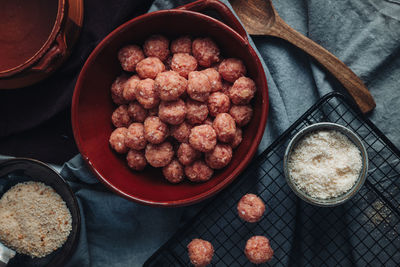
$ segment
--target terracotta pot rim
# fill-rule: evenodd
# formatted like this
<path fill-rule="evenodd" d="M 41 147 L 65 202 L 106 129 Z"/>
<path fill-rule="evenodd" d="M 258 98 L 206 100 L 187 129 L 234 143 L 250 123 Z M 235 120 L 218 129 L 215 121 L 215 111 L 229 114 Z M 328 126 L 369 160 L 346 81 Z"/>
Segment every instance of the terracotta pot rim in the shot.
<path fill-rule="evenodd" d="M 30 58 L 23 63 L 19 65 L 4 71 L 0 71 L 0 78 L 4 78 L 9 77 L 24 71 L 28 69 L 42 58 L 50 49 L 52 45 L 55 41 L 57 36 L 61 30 L 61 26 L 64 20 L 65 14 L 65 9 L 66 3 L 65 5 L 66 0 L 58 0 L 58 6 L 57 15 L 51 32 L 47 40 L 37 52 Z"/>
<path fill-rule="evenodd" d="M 95 48 L 89 56 L 84 65 L 78 78 L 75 88 L 72 101 L 71 116 L 72 126 L 75 140 L 78 148 L 84 160 L 89 168 L 101 182 L 114 192 L 119 195 L 129 200 L 137 202 L 145 205 L 163 207 L 175 207 L 191 205 L 199 202 L 213 196 L 232 183 L 239 174 L 246 168 L 257 151 L 257 148 L 261 141 L 267 121 L 269 104 L 268 87 L 266 77 L 264 72 L 260 74 L 262 77 L 262 81 L 265 87 L 261 93 L 263 97 L 261 107 L 259 112 L 262 112 L 261 120 L 259 122 L 259 127 L 249 148 L 247 154 L 243 156 L 243 160 L 232 173 L 227 174 L 226 178 L 212 188 L 202 193 L 184 199 L 163 201 L 156 201 L 138 196 L 134 196 L 125 192 L 115 186 L 97 170 L 88 154 L 82 141 L 78 119 L 79 115 L 78 113 L 79 99 L 84 80 L 85 74 L 90 67 L 93 61 L 112 39 L 130 25 L 142 20 L 147 20 L 156 16 L 180 14 L 185 14 L 189 16 L 195 16 L 214 24 L 218 24 L 221 30 L 230 32 L 234 35 L 238 42 L 244 43 L 249 51 L 253 56 L 256 65 L 258 69 L 264 71 L 259 57 L 246 38 L 242 36 L 228 25 L 210 16 L 194 11 L 175 9 L 157 11 L 145 14 L 128 21 L 118 27 L 106 36 Z"/>

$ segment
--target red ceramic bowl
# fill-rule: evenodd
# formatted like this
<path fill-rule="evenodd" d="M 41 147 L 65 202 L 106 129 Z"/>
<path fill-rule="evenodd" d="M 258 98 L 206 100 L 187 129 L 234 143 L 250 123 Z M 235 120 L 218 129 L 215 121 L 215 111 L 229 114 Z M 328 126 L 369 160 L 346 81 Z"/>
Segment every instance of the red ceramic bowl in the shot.
<path fill-rule="evenodd" d="M 149 205 L 160 206 L 179 206 L 192 204 L 205 199 L 217 193 L 233 181 L 246 167 L 254 155 L 263 135 L 268 113 L 268 94 L 266 78 L 260 60 L 248 42 L 245 32 L 239 23 L 227 7 L 218 1 L 198 1 L 174 10 L 167 10 L 150 13 L 131 20 L 119 27 L 106 37 L 95 49 L 89 57 L 79 76 L 73 97 L 72 110 L 72 124 L 76 142 L 83 157 L 94 172 L 103 183 L 118 194 L 128 199 Z M 215 173 L 212 179 L 204 183 L 198 184 L 187 182 L 175 185 L 168 183 L 162 176 L 161 169 L 147 168 L 142 172 L 135 172 L 130 170 L 125 161 L 125 157 L 114 153 L 109 146 L 108 140 L 113 128 L 110 118 L 115 107 L 110 96 L 110 87 L 115 78 L 121 73 L 121 68 L 117 58 L 117 52 L 123 46 L 129 44 L 141 44 L 149 35 L 158 33 L 163 34 L 171 38 L 187 34 L 195 36 L 209 36 L 216 41 L 224 55 L 228 57 L 237 57 L 243 60 L 248 70 L 248 75 L 256 82 L 258 90 L 254 100 L 254 115 L 251 122 L 245 129 L 242 143 L 235 151 L 231 163 L 224 169 Z M 214 9 L 231 27 L 211 17 L 188 9 L 198 11 Z"/>

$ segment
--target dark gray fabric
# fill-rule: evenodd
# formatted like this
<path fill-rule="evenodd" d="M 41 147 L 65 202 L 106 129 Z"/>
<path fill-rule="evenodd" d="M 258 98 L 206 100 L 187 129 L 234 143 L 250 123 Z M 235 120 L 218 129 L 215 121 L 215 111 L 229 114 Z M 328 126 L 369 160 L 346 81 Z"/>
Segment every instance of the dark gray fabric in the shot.
<path fill-rule="evenodd" d="M 274 1 L 277 11 L 286 22 L 297 30 L 306 35 L 332 52 L 353 69 L 363 80 L 375 98 L 377 106 L 370 118 L 393 142 L 396 146 L 400 146 L 400 111 L 398 107 L 400 102 L 399 84 L 400 74 L 400 2 L 393 0 L 313 0 L 303 1 L 281 0 Z M 147 207 L 126 201 L 106 190 L 86 168 L 79 155 L 63 166 L 62 175 L 69 180 L 79 200 L 83 215 L 82 234 L 78 249 L 68 266 L 139 266 L 164 242 L 172 235 L 179 225 L 192 215 L 200 206 L 194 206 L 185 208 L 165 209 Z M 340 86 L 323 70 L 305 54 L 284 41 L 270 37 L 255 37 L 254 43 L 265 63 L 265 69 L 269 86 L 270 110 L 266 131 L 259 151 L 263 150 L 295 120 L 323 95 L 333 90 L 341 90 Z M 150 11 L 174 7 L 189 1 L 157 0 Z"/>

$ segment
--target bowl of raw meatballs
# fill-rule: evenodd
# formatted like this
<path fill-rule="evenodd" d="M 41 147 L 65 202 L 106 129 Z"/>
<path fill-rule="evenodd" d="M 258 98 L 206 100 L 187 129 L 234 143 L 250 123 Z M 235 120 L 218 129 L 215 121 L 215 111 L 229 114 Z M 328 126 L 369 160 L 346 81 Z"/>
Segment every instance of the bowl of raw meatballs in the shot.
<path fill-rule="evenodd" d="M 100 180 L 119 195 L 144 204 L 159 206 L 179 206 L 193 204 L 214 195 L 234 180 L 246 167 L 255 153 L 263 135 L 268 112 L 268 98 L 266 78 L 258 56 L 249 44 L 246 35 L 238 33 L 224 23 L 198 12 L 177 9 L 153 12 L 127 22 L 108 35 L 94 50 L 83 67 L 74 92 L 72 108 L 72 121 L 75 139 L 82 156 Z"/>

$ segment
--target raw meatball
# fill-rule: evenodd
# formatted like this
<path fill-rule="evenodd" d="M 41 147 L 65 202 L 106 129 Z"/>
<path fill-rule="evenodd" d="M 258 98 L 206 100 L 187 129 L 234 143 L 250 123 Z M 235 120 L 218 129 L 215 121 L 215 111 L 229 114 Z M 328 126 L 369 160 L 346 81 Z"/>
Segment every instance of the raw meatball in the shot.
<path fill-rule="evenodd" d="M 239 217 L 243 219 L 243 220 L 252 223 L 257 222 L 262 219 L 263 214 L 265 211 L 265 206 L 263 202 L 259 197 L 254 194 L 245 194 L 240 200 L 237 206 L 237 209 Z"/>
<path fill-rule="evenodd" d="M 174 153 L 172 145 L 168 142 L 165 142 L 161 144 L 150 144 L 152 143 L 147 144 L 145 151 L 145 156 L 147 161 L 151 166 L 156 167 L 163 167 L 169 164 L 171 161 L 173 157 Z"/>
<path fill-rule="evenodd" d="M 143 151 L 131 150 L 130 150 L 127 155 L 126 158 L 128 165 L 131 169 L 139 171 L 144 169 L 146 167 L 147 163 L 145 156 Z"/>
<path fill-rule="evenodd" d="M 145 53 L 147 57 L 156 57 L 163 61 L 167 59 L 169 55 L 169 40 L 165 37 L 161 35 L 151 35 L 145 42 L 143 46 L 144 53 Z"/>
<path fill-rule="evenodd" d="M 155 80 L 155 87 L 161 100 L 166 101 L 172 101 L 176 100 L 186 91 L 187 87 L 187 80 L 174 71 L 163 72 L 158 74 Z"/>
<path fill-rule="evenodd" d="M 149 78 L 151 79 L 155 79 L 158 73 L 165 71 L 165 66 L 162 62 L 161 60 L 156 57 L 148 57 L 139 62 L 136 67 L 136 70 L 140 78 L 144 79 Z"/>
<path fill-rule="evenodd" d="M 186 103 L 187 114 L 186 115 L 186 120 L 191 124 L 198 124 L 203 122 L 207 117 L 209 112 L 208 109 L 207 104 L 203 103 L 189 99 L 188 99 Z"/>
<path fill-rule="evenodd" d="M 129 148 L 136 150 L 141 150 L 145 148 L 147 143 L 147 142 L 144 135 L 144 127 L 142 123 L 132 123 L 128 128 L 127 133 L 125 139 L 125 145 Z"/>
<path fill-rule="evenodd" d="M 243 63 L 240 59 L 233 58 L 229 58 L 224 60 L 223 60 L 219 66 L 218 70 L 222 77 L 227 81 L 232 83 L 236 81 L 239 78 L 245 75 L 246 73 L 246 69 Z"/>
<path fill-rule="evenodd" d="M 254 95 L 256 91 L 256 86 L 253 80 L 249 78 L 245 77 L 241 77 L 235 81 L 233 85 L 229 90 L 229 96 L 233 103 L 239 105 L 248 104 L 254 96 Z"/>
<path fill-rule="evenodd" d="M 222 82 L 222 87 L 221 92 L 225 94 L 229 95 L 229 90 L 231 87 L 233 85 L 225 81 Z"/>
<path fill-rule="evenodd" d="M 230 109 L 229 113 L 234 119 L 238 127 L 242 127 L 250 122 L 251 119 L 253 114 L 253 110 L 251 106 L 249 105 L 232 105 L 232 107 Z"/>
<path fill-rule="evenodd" d="M 196 267 L 204 267 L 211 263 L 214 252 L 214 249 L 211 243 L 207 241 L 200 239 L 193 239 L 187 246 L 189 258 L 192 264 Z"/>
<path fill-rule="evenodd" d="M 238 147 L 242 141 L 242 131 L 241 129 L 237 127 L 236 129 L 235 136 L 232 142 L 230 142 L 231 147 L 234 149 Z"/>
<path fill-rule="evenodd" d="M 230 145 L 222 144 L 217 144 L 214 149 L 214 150 L 205 154 L 205 160 L 208 166 L 214 169 L 219 169 L 223 168 L 228 165 L 232 158 L 232 149 Z"/>
<path fill-rule="evenodd" d="M 136 67 L 137 63 L 144 59 L 145 57 L 142 50 L 139 46 L 135 45 L 129 45 L 120 49 L 118 53 L 118 58 L 123 69 L 124 70 L 130 72 L 134 72 Z"/>
<path fill-rule="evenodd" d="M 236 125 L 234 120 L 230 114 L 226 113 L 219 113 L 215 118 L 213 122 L 213 127 L 218 137 L 218 140 L 222 142 L 228 143 L 232 141 L 233 141 L 234 138 L 236 133 Z"/>
<path fill-rule="evenodd" d="M 197 63 L 196 59 L 192 56 L 186 53 L 176 53 L 172 58 L 171 65 L 171 69 L 175 71 L 180 75 L 185 78 L 187 78 L 189 73 L 196 70 L 197 68 Z"/>
<path fill-rule="evenodd" d="M 188 85 L 187 92 L 190 97 L 191 98 L 197 101 L 203 102 L 207 101 L 211 91 L 211 84 L 208 78 L 204 73 L 198 71 L 194 71 L 189 73 L 188 78 Z"/>
<path fill-rule="evenodd" d="M 139 103 L 146 109 L 150 109 L 157 106 L 159 102 L 159 98 L 157 93 L 155 90 L 155 84 L 154 80 L 150 79 L 145 79 L 138 82 L 136 89 L 136 98 Z"/>
<path fill-rule="evenodd" d="M 167 138 L 168 134 L 168 129 L 167 125 L 163 122 L 158 117 L 154 116 L 150 116 L 145 119 L 144 124 L 144 132 L 146 140 L 151 143 L 155 144 L 159 144 L 161 143 Z"/>
<path fill-rule="evenodd" d="M 192 42 L 190 36 L 184 36 L 176 39 L 171 42 L 171 53 L 186 53 L 191 54 L 192 50 Z"/>
<path fill-rule="evenodd" d="M 187 165 L 185 168 L 185 173 L 188 179 L 193 182 L 203 182 L 207 181 L 211 178 L 213 174 L 213 170 L 209 167 L 206 164 L 203 160 L 198 160 L 191 164 L 192 165 Z"/>
<path fill-rule="evenodd" d="M 196 150 L 188 144 L 186 143 L 181 143 L 177 151 L 177 155 L 179 162 L 183 164 L 184 165 L 188 165 L 193 163 L 196 159 L 200 158 L 201 154 L 202 153 Z"/>
<path fill-rule="evenodd" d="M 159 107 L 158 115 L 161 120 L 172 125 L 178 125 L 182 123 L 185 119 L 186 113 L 186 106 L 182 99 L 178 99 L 180 100 L 170 102 L 162 101 Z"/>
<path fill-rule="evenodd" d="M 225 94 L 220 92 L 214 92 L 216 93 L 212 93 L 208 99 L 208 109 L 211 116 L 217 116 L 217 114 L 221 113 L 225 113 L 229 112 L 230 105 L 230 101 L 229 97 Z"/>
<path fill-rule="evenodd" d="M 133 101 L 135 102 L 131 102 L 128 107 L 128 113 L 131 118 L 134 122 L 144 122 L 145 118 L 146 119 L 148 111 L 141 106 L 137 101 Z"/>
<path fill-rule="evenodd" d="M 128 149 L 125 144 L 125 139 L 127 132 L 127 128 L 123 127 L 122 127 L 115 129 L 111 134 L 109 140 L 110 145 L 117 153 L 121 153 L 122 154 L 127 152 L 129 150 Z"/>
<path fill-rule="evenodd" d="M 132 101 L 134 101 L 136 98 L 135 93 L 137 84 L 139 83 L 140 79 L 137 75 L 133 75 L 125 82 L 122 95 L 125 100 L 129 102 Z"/>
<path fill-rule="evenodd" d="M 245 254 L 249 261 L 255 264 L 260 264 L 265 263 L 270 260 L 272 259 L 274 252 L 270 245 L 269 241 L 266 237 L 262 236 L 252 236 L 246 243 L 245 250 Z"/>
<path fill-rule="evenodd" d="M 192 52 L 194 56 L 197 60 L 199 65 L 203 66 L 204 67 L 209 67 L 214 63 L 218 62 L 220 59 L 219 54 L 220 56 L 220 52 L 219 49 L 212 39 L 208 38 L 198 38 L 193 41 L 192 46 Z"/>
<path fill-rule="evenodd" d="M 217 136 L 215 130 L 210 125 L 206 125 L 205 124 L 197 126 L 196 126 L 191 129 L 191 132 L 189 136 L 189 142 L 192 147 L 199 151 L 204 152 L 208 152 L 213 150 L 217 142 Z"/>
<path fill-rule="evenodd" d="M 202 123 L 204 124 L 212 126 L 213 124 L 213 120 L 209 117 L 207 117 L 205 121 Z"/>
<path fill-rule="evenodd" d="M 128 113 L 128 107 L 125 105 L 120 105 L 113 113 L 111 119 L 114 126 L 118 128 L 119 127 L 126 127 L 130 125 L 131 121 L 130 117 Z"/>
<path fill-rule="evenodd" d="M 111 86 L 111 91 L 112 99 L 114 103 L 119 105 L 127 103 L 126 102 L 126 101 L 123 97 L 124 86 L 126 81 L 128 80 L 128 76 L 124 75 L 119 75 L 121 76 L 118 76 Z"/>
<path fill-rule="evenodd" d="M 170 128 L 170 132 L 171 136 L 175 138 L 178 142 L 185 143 L 189 142 L 188 141 L 188 138 L 190 134 L 192 126 L 185 122 L 182 123 L 178 125 L 172 125 Z"/>
<path fill-rule="evenodd" d="M 212 68 L 208 68 L 202 71 L 208 78 L 211 84 L 211 92 L 215 92 L 221 90 L 222 88 L 222 84 L 221 77 L 219 73 L 216 69 Z"/>
<path fill-rule="evenodd" d="M 184 169 L 182 165 L 177 161 L 179 160 L 173 159 L 169 164 L 164 167 L 162 171 L 164 176 L 169 182 L 173 183 L 177 183 L 181 182 L 184 178 Z"/>

